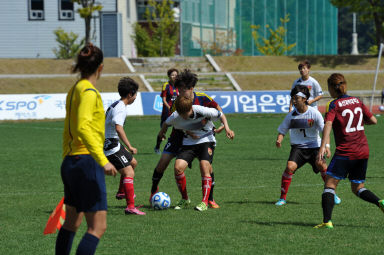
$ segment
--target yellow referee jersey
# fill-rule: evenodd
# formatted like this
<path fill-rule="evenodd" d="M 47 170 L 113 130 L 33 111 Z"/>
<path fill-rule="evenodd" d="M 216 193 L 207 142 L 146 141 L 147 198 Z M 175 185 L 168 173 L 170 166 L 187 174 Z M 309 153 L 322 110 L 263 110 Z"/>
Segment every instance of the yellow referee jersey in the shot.
<path fill-rule="evenodd" d="M 88 80 L 84 79 L 77 82 L 67 94 L 66 103 L 66 111 L 65 124 L 63 136 L 63 158 L 68 155 L 90 154 L 101 167 L 108 163 L 108 160 L 104 154 L 103 147 L 105 136 L 105 115 L 102 100 L 99 92 Z"/>

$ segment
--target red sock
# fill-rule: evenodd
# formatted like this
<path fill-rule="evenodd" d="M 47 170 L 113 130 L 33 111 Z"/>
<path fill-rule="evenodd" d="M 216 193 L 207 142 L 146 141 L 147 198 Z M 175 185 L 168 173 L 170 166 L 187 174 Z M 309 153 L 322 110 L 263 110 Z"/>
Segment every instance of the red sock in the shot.
<path fill-rule="evenodd" d="M 120 182 L 119 186 L 118 193 L 124 193 L 125 192 L 124 187 L 123 181 L 124 179 L 123 175 L 120 175 Z"/>
<path fill-rule="evenodd" d="M 202 202 L 203 202 L 208 205 L 208 200 L 212 184 L 212 178 L 207 176 L 203 177 L 202 178 L 202 189 L 203 197 Z"/>
<path fill-rule="evenodd" d="M 129 177 L 124 177 L 123 182 L 125 192 L 126 200 L 128 208 L 133 208 L 135 207 L 134 198 L 134 183 L 133 178 Z"/>
<path fill-rule="evenodd" d="M 182 196 L 182 200 L 183 199 L 187 200 L 188 198 L 187 190 L 186 185 L 186 178 L 184 173 L 177 175 L 175 173 L 175 177 L 178 188 Z"/>
<path fill-rule="evenodd" d="M 282 199 L 286 200 L 286 196 L 293 176 L 293 174 L 288 173 L 284 171 L 283 176 L 282 174 L 281 187 L 281 194 L 280 199 Z"/>
<path fill-rule="evenodd" d="M 326 175 L 327 169 L 324 170 L 320 172 L 320 173 L 323 180 L 325 183 L 326 177 Z"/>

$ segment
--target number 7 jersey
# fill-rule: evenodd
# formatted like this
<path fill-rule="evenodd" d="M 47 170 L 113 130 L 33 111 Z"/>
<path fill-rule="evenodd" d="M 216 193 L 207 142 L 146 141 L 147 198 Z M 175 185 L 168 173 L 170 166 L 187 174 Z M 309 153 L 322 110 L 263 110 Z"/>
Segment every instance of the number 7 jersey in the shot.
<path fill-rule="evenodd" d="M 336 145 L 336 150 L 335 155 L 346 156 L 351 160 L 360 159 L 367 159 L 369 156 L 369 149 L 364 130 L 364 121 L 369 120 L 372 116 L 372 114 L 362 102 L 359 98 L 346 95 L 342 96 L 329 102 L 326 109 L 325 122 L 331 121 Z"/>

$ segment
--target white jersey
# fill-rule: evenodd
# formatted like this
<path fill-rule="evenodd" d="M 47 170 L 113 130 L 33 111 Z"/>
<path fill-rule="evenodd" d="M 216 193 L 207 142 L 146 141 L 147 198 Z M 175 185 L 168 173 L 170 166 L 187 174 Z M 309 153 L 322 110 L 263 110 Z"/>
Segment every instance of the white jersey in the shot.
<path fill-rule="evenodd" d="M 170 126 L 174 126 L 174 128 L 179 129 L 185 131 L 189 131 L 200 138 L 195 139 L 185 133 L 182 145 L 192 145 L 209 142 L 216 142 L 213 129 L 214 125 L 212 121 L 214 121 L 220 118 L 222 114 L 221 112 L 214 108 L 210 108 L 198 105 L 192 105 L 193 113 L 193 117 L 188 119 L 184 119 L 176 112 L 172 113 L 167 119 L 165 123 Z"/>
<path fill-rule="evenodd" d="M 321 141 L 319 134 L 323 130 L 324 126 L 324 121 L 322 116 L 319 111 L 312 107 L 308 107 L 307 111 L 303 113 L 299 113 L 296 109 L 287 114 L 284 120 L 278 128 L 278 133 L 285 135 L 289 129 L 291 145 L 300 148 L 316 148 L 320 147 Z"/>
<path fill-rule="evenodd" d="M 307 100 L 312 100 L 316 97 L 324 94 L 321 87 L 319 83 L 313 77 L 309 76 L 310 77 L 306 80 L 305 81 L 300 78 L 294 81 L 292 85 L 292 89 L 297 85 L 303 85 L 307 87 L 308 87 L 310 94 L 310 98 Z M 317 110 L 317 101 L 313 103 L 309 106 L 315 107 Z"/>
<path fill-rule="evenodd" d="M 104 146 L 104 151 L 106 156 L 113 154 L 120 150 L 120 146 L 119 137 L 115 125 L 125 126 L 124 125 L 127 116 L 126 107 L 123 101 L 119 100 L 110 105 L 106 112 L 105 129 L 105 136 L 106 140 Z"/>

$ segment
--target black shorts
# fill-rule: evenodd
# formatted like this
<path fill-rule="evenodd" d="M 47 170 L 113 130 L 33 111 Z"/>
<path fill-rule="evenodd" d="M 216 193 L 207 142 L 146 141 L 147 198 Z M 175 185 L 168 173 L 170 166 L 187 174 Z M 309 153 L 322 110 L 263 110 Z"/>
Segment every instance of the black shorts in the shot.
<path fill-rule="evenodd" d="M 193 159 L 197 157 L 199 161 L 203 160 L 207 160 L 211 165 L 212 163 L 214 154 L 215 144 L 216 143 L 210 142 L 206 142 L 208 143 L 204 143 L 193 145 L 183 145 L 177 156 L 177 159 L 182 159 L 186 161 L 190 164 L 192 163 Z"/>
<path fill-rule="evenodd" d="M 117 170 L 123 169 L 124 168 L 130 165 L 133 158 L 132 154 L 121 144 L 120 145 L 120 150 L 115 153 L 108 156 L 107 157 L 110 162 L 114 165 Z"/>
<path fill-rule="evenodd" d="M 61 167 L 61 175 L 64 186 L 64 203 L 71 206 L 75 207 L 77 212 L 91 212 L 107 210 L 107 199 L 104 169 L 95 161 L 91 155 L 75 155 L 73 156 L 66 156 L 63 161 Z"/>
<path fill-rule="evenodd" d="M 171 134 L 169 138 L 168 139 L 167 143 L 164 147 L 163 153 L 172 154 L 174 155 L 178 154 L 179 151 L 182 146 L 182 144 L 184 136 L 184 132 L 180 130 L 174 129 L 173 129 Z"/>
<path fill-rule="evenodd" d="M 320 148 L 298 148 L 295 146 L 291 146 L 291 149 L 288 161 L 292 161 L 296 163 L 297 165 L 297 169 L 301 168 L 304 164 L 309 163 L 312 167 L 312 171 L 313 169 L 314 173 L 318 173 L 319 171 L 316 166 L 316 159 L 319 149 Z"/>
<path fill-rule="evenodd" d="M 334 155 L 328 167 L 327 171 L 327 175 L 339 180 L 345 179 L 347 176 L 351 183 L 364 183 L 366 176 L 368 159 L 363 159 L 351 160 L 345 156 Z"/>

